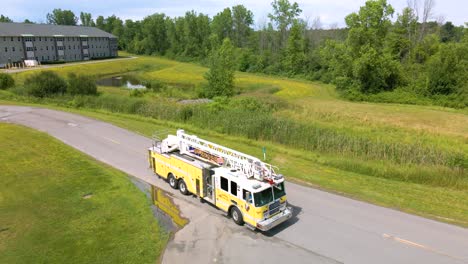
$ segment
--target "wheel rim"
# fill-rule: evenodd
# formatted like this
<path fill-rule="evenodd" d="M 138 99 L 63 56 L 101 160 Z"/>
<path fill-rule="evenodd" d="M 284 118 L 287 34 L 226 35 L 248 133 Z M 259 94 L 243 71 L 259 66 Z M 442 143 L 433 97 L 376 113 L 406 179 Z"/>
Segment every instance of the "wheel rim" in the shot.
<path fill-rule="evenodd" d="M 170 184 L 171 186 L 175 186 L 175 181 L 173 177 L 171 177 L 170 180 Z"/>
<path fill-rule="evenodd" d="M 238 221 L 238 214 L 236 210 L 234 210 L 232 214 L 234 220 L 237 221 Z"/>
<path fill-rule="evenodd" d="M 186 191 L 186 187 L 184 182 L 181 182 L 180 187 L 181 191 L 184 192 Z"/>

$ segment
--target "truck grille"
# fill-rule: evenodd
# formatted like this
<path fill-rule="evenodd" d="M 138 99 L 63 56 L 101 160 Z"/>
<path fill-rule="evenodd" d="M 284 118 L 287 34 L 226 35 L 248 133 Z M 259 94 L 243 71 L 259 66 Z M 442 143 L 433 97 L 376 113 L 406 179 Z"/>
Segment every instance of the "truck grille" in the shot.
<path fill-rule="evenodd" d="M 269 205 L 269 215 L 271 216 L 279 212 L 280 208 L 280 203 L 281 202 L 278 201 L 274 202 L 275 203 Z"/>

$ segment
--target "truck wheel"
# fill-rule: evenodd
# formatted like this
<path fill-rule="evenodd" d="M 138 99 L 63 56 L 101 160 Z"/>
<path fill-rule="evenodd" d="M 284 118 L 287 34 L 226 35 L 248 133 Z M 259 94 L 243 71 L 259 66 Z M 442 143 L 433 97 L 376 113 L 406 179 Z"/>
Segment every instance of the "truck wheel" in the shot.
<path fill-rule="evenodd" d="M 169 184 L 173 189 L 177 189 L 177 181 L 173 175 L 171 174 L 169 174 L 168 180 Z"/>
<path fill-rule="evenodd" d="M 180 192 L 184 195 L 188 195 L 189 193 L 188 188 L 187 190 L 186 182 L 185 184 L 184 180 L 181 179 L 179 182 L 179 188 Z"/>
<path fill-rule="evenodd" d="M 243 225 L 244 223 L 242 214 L 237 207 L 232 207 L 230 211 L 231 216 L 234 222 L 239 225 Z"/>

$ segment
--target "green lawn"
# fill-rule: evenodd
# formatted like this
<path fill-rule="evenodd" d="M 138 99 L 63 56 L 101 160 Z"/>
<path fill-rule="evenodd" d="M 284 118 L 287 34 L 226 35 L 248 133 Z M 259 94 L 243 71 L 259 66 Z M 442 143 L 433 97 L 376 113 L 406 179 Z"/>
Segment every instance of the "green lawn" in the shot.
<path fill-rule="evenodd" d="M 153 216 L 148 199 L 130 181 L 125 174 L 98 162 L 45 134 L 22 126 L 0 123 L 0 263 L 156 263 L 168 240 L 168 235 L 157 222 Z"/>

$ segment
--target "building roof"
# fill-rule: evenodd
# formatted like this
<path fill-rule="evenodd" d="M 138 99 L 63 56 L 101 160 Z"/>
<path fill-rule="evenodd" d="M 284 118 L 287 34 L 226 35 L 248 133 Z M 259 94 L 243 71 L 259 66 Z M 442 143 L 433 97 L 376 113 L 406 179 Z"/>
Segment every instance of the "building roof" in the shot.
<path fill-rule="evenodd" d="M 0 36 L 53 36 L 76 37 L 82 36 L 93 37 L 100 37 L 117 38 L 111 34 L 99 29 L 95 27 L 75 26 L 52 25 L 50 24 L 36 24 L 14 23 L 0 23 Z"/>

